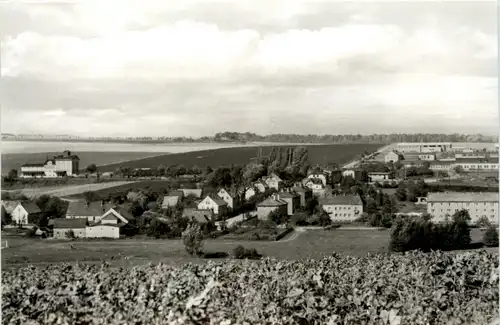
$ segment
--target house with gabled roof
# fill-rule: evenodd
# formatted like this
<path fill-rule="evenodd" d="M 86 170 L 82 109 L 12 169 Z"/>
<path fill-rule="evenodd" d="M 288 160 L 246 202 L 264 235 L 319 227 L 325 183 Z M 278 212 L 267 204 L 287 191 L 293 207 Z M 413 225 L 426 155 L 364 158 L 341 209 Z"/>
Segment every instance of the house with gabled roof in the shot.
<path fill-rule="evenodd" d="M 259 189 L 258 191 L 254 186 L 247 186 L 249 187 L 245 187 L 244 192 L 244 199 L 247 201 L 258 193 Z"/>
<path fill-rule="evenodd" d="M 323 210 L 327 212 L 330 217 L 332 221 L 343 222 L 350 221 L 350 222 L 354 221 L 360 217 L 363 212 L 363 203 L 359 195 L 345 194 L 341 194 L 339 195 L 332 195 L 321 197 L 318 201 Z"/>
<path fill-rule="evenodd" d="M 38 206 L 34 202 L 30 201 L 20 201 L 12 211 L 11 215 L 13 223 L 20 225 L 26 225 L 34 223 L 41 216 L 42 212 Z"/>
<path fill-rule="evenodd" d="M 226 215 L 228 211 L 228 206 L 227 202 L 226 202 L 220 198 L 214 195 L 207 195 L 198 205 L 198 210 L 208 210 L 219 216 Z"/>
<path fill-rule="evenodd" d="M 404 160 L 404 158 L 403 154 L 396 150 L 393 150 L 391 151 L 385 155 L 384 160 L 386 163 L 393 162 L 397 162 L 401 160 Z"/>
<path fill-rule="evenodd" d="M 83 218 L 76 218 L 74 219 L 53 219 L 49 221 L 49 225 L 53 227 L 53 237 L 59 239 L 64 239 L 68 238 L 70 231 L 75 238 L 86 238 L 86 228 L 88 223 L 87 219 Z"/>
<path fill-rule="evenodd" d="M 272 196 L 263 201 L 258 203 L 257 206 L 257 215 L 258 219 L 263 220 L 268 220 L 268 217 L 271 212 L 277 211 L 283 214 L 288 214 L 287 209 L 287 202 L 284 201 L 279 199 L 276 195 L 272 195 Z"/>
<path fill-rule="evenodd" d="M 182 217 L 187 219 L 192 222 L 196 222 L 200 224 L 206 224 L 213 221 L 212 218 L 212 211 L 208 210 L 201 210 L 194 208 L 185 208 L 183 211 Z"/>
<path fill-rule="evenodd" d="M 111 208 L 115 206 L 114 204 L 108 203 L 104 201 L 96 201 L 88 202 L 82 200 L 78 201 L 72 201 L 68 204 L 68 208 L 66 214 L 66 218 L 69 219 L 82 218 L 86 219 L 90 222 L 94 222 L 101 218 L 103 214 Z"/>
<path fill-rule="evenodd" d="M 173 191 L 169 193 L 170 194 L 164 196 L 162 204 L 162 209 L 166 209 L 170 207 L 174 207 L 178 205 L 181 201 L 184 195 L 185 194 L 181 191 Z"/>
<path fill-rule="evenodd" d="M 253 183 L 253 187 L 261 193 L 265 193 L 269 188 L 269 186 L 261 179 Z"/>
<path fill-rule="evenodd" d="M 201 189 L 179 189 L 179 191 L 182 191 L 184 196 L 193 195 L 197 198 L 201 198 L 203 190 Z"/>
<path fill-rule="evenodd" d="M 238 190 L 234 189 L 230 189 L 220 188 L 216 195 L 227 203 L 229 208 L 233 210 L 238 208 L 240 206 L 241 202 L 240 198 L 242 193 Z"/>
<path fill-rule="evenodd" d="M 267 184 L 269 188 L 273 188 L 277 190 L 278 192 L 283 186 L 283 180 L 275 173 L 270 173 L 272 174 L 268 176 L 263 178 L 263 181 Z"/>

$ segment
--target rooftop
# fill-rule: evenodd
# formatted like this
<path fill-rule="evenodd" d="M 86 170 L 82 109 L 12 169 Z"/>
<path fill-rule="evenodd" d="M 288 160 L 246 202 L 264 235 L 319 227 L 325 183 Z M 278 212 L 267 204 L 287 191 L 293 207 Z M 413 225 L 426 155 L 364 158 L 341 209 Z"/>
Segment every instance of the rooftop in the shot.
<path fill-rule="evenodd" d="M 87 219 L 83 218 L 76 218 L 72 219 L 52 219 L 49 224 L 53 225 L 54 229 L 59 228 L 68 229 L 81 228 L 85 228 L 87 224 Z"/>
<path fill-rule="evenodd" d="M 363 204 L 361 198 L 357 195 L 348 194 L 346 195 L 337 195 L 329 196 L 322 198 L 319 199 L 319 203 L 322 205 L 361 205 Z"/>
<path fill-rule="evenodd" d="M 66 215 L 73 216 L 100 216 L 102 215 L 111 208 L 116 206 L 114 204 L 106 203 L 102 201 L 94 201 L 88 203 L 84 201 L 73 201 L 69 203 Z"/>
<path fill-rule="evenodd" d="M 274 199 L 271 197 L 257 204 L 258 207 L 278 207 L 280 206 L 287 205 L 287 203 L 280 200 Z"/>
<path fill-rule="evenodd" d="M 499 202 L 499 193 L 493 192 L 485 192 L 481 193 L 473 192 L 440 192 L 436 193 L 429 193 L 427 198 L 427 202 Z"/>
<path fill-rule="evenodd" d="M 30 201 L 22 201 L 18 204 L 21 204 L 28 214 L 36 213 L 40 213 L 42 212 L 40 209 L 34 202 Z"/>

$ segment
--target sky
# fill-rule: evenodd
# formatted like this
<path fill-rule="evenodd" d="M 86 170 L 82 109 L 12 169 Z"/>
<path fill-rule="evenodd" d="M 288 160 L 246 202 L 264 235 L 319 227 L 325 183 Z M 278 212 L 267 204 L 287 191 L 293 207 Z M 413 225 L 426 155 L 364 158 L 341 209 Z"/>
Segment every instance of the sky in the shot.
<path fill-rule="evenodd" d="M 495 1 L 430 1 L 371 1 L 237 0 L 233 1 L 161 0 L 0 1 L 0 33 L 1 61 L 0 98 L 2 106 L 1 124 L 3 133 L 71 134 L 85 136 L 209 136 L 223 131 L 252 132 L 259 134 L 284 133 L 307 134 L 435 133 L 498 133 L 497 58 L 497 7 Z"/>

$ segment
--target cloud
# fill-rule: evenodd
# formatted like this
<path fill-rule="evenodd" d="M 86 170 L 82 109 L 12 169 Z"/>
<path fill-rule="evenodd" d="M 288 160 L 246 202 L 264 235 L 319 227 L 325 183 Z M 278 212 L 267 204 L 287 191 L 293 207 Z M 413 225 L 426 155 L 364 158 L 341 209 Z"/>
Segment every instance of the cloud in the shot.
<path fill-rule="evenodd" d="M 0 26 L 5 32 L 1 37 L 2 75 L 0 93 L 3 99 L 3 120 L 14 118 L 21 111 L 36 132 L 57 128 L 101 134 L 126 130 L 139 134 L 160 135 L 206 135 L 235 127 L 257 132 L 331 133 L 388 132 L 404 127 L 409 133 L 425 129 L 437 131 L 482 130 L 481 125 L 496 128 L 496 72 L 497 42 L 491 4 L 434 3 L 417 6 L 413 3 L 312 3 L 308 1 L 274 2 L 242 1 L 219 4 L 196 1 L 142 2 L 128 1 L 90 1 L 52 5 L 29 5 L 20 3 L 0 9 L 1 17 L 10 12 L 16 20 L 3 19 Z M 373 124 L 374 118 L 382 114 L 385 118 Z M 16 127 L 6 123 L 7 130 Z M 148 127 L 135 127 L 140 122 Z"/>

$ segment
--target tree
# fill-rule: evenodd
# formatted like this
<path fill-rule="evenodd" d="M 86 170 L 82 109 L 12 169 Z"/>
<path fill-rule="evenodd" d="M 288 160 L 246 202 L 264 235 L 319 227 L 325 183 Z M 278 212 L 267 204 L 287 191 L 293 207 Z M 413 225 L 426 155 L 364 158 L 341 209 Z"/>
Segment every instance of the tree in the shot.
<path fill-rule="evenodd" d="M 207 180 L 208 184 L 212 187 L 216 188 L 221 187 L 230 187 L 232 184 L 232 180 L 231 171 L 229 168 L 225 167 L 219 167 L 211 173 Z"/>
<path fill-rule="evenodd" d="M 167 234 L 170 230 L 167 224 L 166 223 L 161 221 L 157 218 L 152 218 L 148 228 L 147 235 L 152 237 L 159 238 L 163 235 Z"/>
<path fill-rule="evenodd" d="M 185 246 L 186 251 L 191 255 L 199 256 L 202 254 L 203 236 L 201 229 L 199 225 L 195 223 L 191 223 L 182 233 L 183 242 Z"/>
<path fill-rule="evenodd" d="M 278 209 L 273 211 L 268 214 L 268 220 L 274 224 L 277 225 L 285 223 L 287 220 L 287 213 Z"/>
<path fill-rule="evenodd" d="M 97 166 L 95 164 L 91 164 L 86 167 L 86 171 L 91 174 L 93 174 L 97 172 Z"/>
<path fill-rule="evenodd" d="M 132 205 L 129 207 L 129 211 L 134 217 L 138 217 L 142 215 L 145 211 L 144 209 L 139 202 L 135 201 L 134 201 Z"/>
<path fill-rule="evenodd" d="M 398 187 L 395 194 L 398 200 L 401 201 L 406 201 L 407 197 L 407 194 L 405 186 L 403 182 L 401 182 Z"/>
<path fill-rule="evenodd" d="M 428 170 L 429 168 L 430 170 L 430 162 L 428 161 L 424 161 L 423 163 L 423 167 Z"/>
<path fill-rule="evenodd" d="M 17 179 L 18 175 L 17 169 L 11 169 L 8 174 L 7 178 L 12 181 L 13 180 Z"/>
<path fill-rule="evenodd" d="M 485 232 L 483 236 L 483 242 L 485 246 L 492 247 L 498 247 L 499 243 L 499 235 L 498 230 L 495 226 L 491 225 L 489 225 Z"/>
<path fill-rule="evenodd" d="M 455 173 L 460 174 L 462 174 L 464 170 L 463 170 L 462 166 L 455 166 L 453 169 Z"/>
<path fill-rule="evenodd" d="M 86 202 L 91 202 L 100 200 L 100 198 L 95 192 L 91 191 L 87 191 L 83 193 L 83 196 Z"/>

